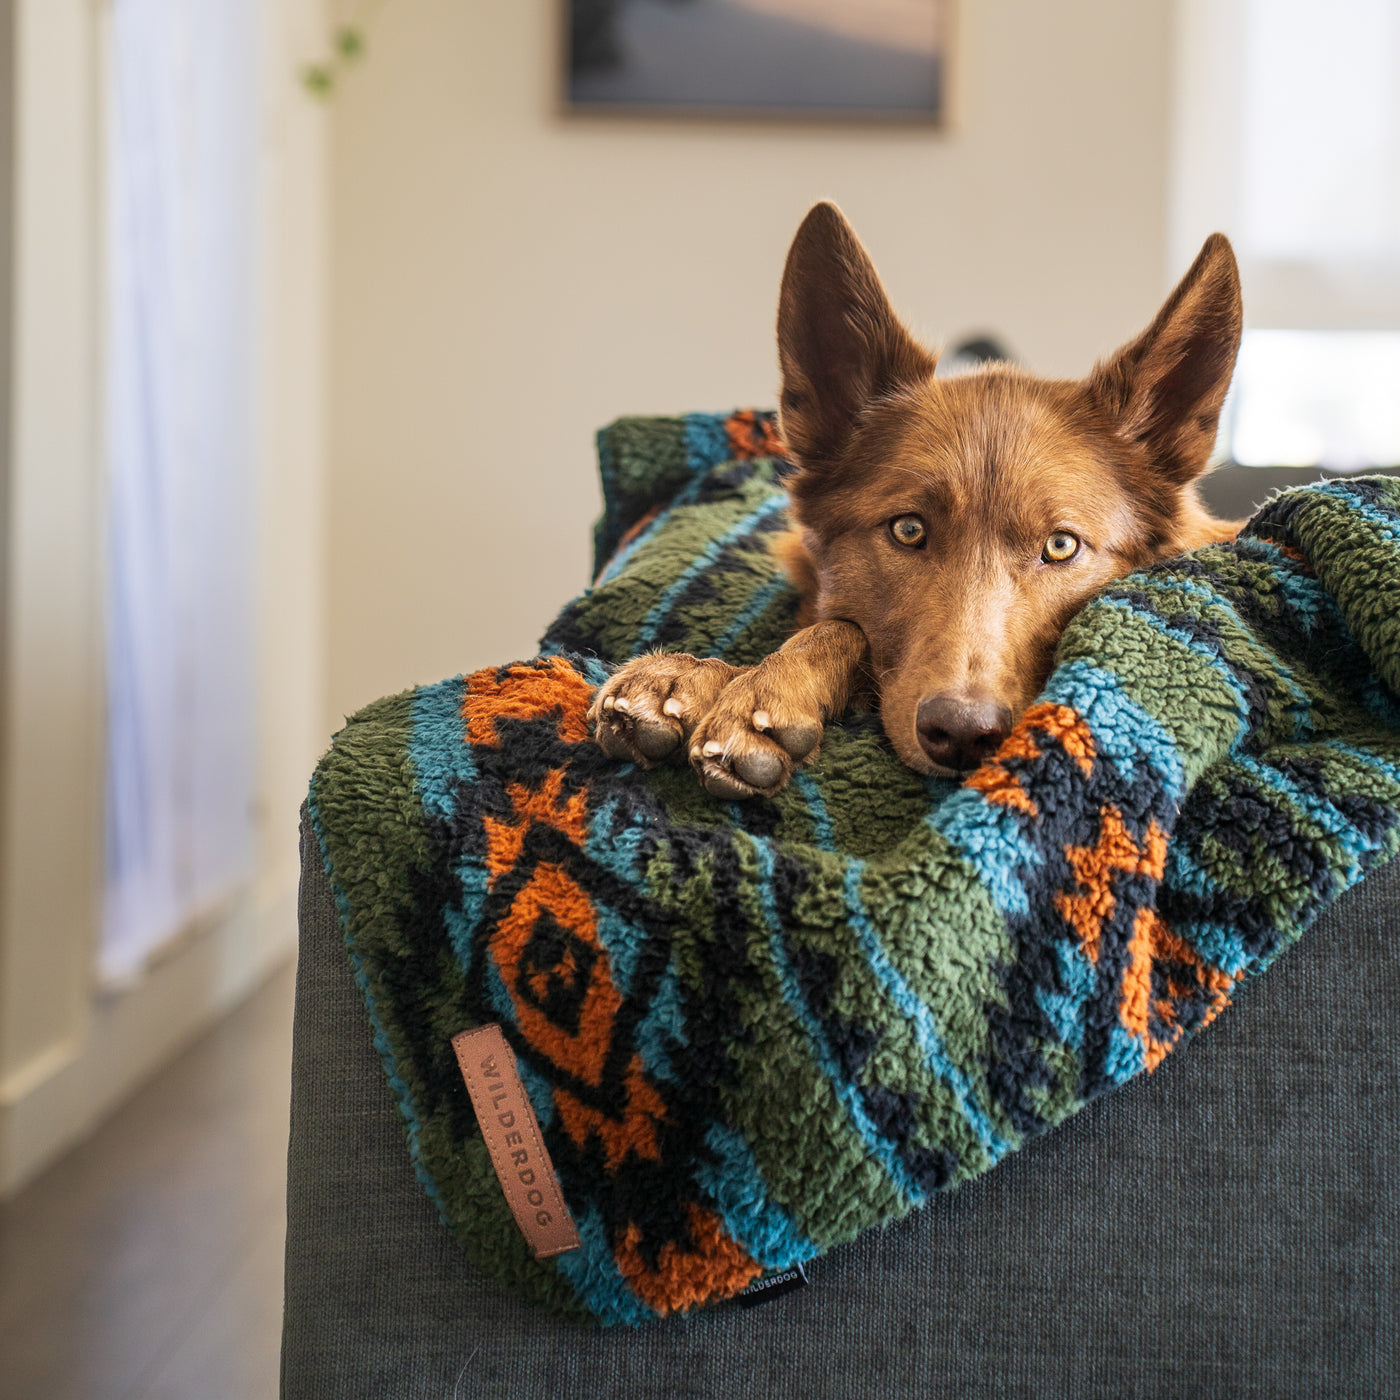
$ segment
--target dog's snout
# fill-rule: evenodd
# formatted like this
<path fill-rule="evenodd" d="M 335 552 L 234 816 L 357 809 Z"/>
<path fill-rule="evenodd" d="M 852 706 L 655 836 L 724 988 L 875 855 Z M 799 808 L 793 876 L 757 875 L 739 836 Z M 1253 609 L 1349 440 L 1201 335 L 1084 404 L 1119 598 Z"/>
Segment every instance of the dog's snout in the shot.
<path fill-rule="evenodd" d="M 944 695 L 927 695 L 920 701 L 915 719 L 920 745 L 929 759 L 944 769 L 963 772 L 978 768 L 998 747 L 1011 730 L 1011 714 L 1008 708 L 987 701 Z"/>

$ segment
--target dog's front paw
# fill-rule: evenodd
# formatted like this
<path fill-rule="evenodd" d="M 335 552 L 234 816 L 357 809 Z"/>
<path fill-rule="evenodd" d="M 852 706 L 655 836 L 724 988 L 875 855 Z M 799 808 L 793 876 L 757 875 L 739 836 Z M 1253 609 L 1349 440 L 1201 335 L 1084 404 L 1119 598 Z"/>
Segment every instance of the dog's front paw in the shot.
<path fill-rule="evenodd" d="M 819 706 L 783 685 L 780 659 L 775 657 L 734 680 L 695 727 L 689 739 L 689 758 L 709 793 L 722 799 L 737 799 L 774 795 L 786 785 L 795 767 L 817 754 L 825 722 Z"/>
<path fill-rule="evenodd" d="M 626 664 L 599 689 L 588 714 L 595 727 L 595 739 L 609 757 L 650 767 L 671 758 L 684 762 L 690 737 L 702 716 L 713 706 L 727 685 L 742 672 L 737 668 L 717 659 L 698 659 L 687 654 L 671 653 L 640 657 Z"/>

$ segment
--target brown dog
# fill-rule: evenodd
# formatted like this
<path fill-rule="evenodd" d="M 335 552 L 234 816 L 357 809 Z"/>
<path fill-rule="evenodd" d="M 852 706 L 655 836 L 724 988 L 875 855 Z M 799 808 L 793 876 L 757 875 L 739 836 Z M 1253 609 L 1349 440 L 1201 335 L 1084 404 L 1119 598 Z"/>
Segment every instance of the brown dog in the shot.
<path fill-rule="evenodd" d="M 935 380 L 935 356 L 915 342 L 891 309 L 873 265 L 840 210 L 824 202 L 807 214 L 787 258 L 778 313 L 782 434 L 799 471 L 789 481 L 795 527 L 779 548 L 802 598 L 801 631 L 756 667 L 678 654 L 645 656 L 627 664 L 599 691 L 592 712 L 598 741 L 609 755 L 646 765 L 687 755 L 710 793 L 727 799 L 774 794 L 817 749 L 824 723 L 864 690 L 877 697 L 886 734 L 904 763 L 921 773 L 951 775 L 975 768 L 998 747 L 1049 674 L 1057 641 L 1069 618 L 1104 584 L 1152 561 L 1234 535 L 1241 523 L 1215 520 L 1201 504 L 1194 484 L 1207 465 L 1242 332 L 1239 278 L 1230 243 L 1214 234 L 1146 331 L 1078 381 L 1049 381 L 1006 366 Z"/>

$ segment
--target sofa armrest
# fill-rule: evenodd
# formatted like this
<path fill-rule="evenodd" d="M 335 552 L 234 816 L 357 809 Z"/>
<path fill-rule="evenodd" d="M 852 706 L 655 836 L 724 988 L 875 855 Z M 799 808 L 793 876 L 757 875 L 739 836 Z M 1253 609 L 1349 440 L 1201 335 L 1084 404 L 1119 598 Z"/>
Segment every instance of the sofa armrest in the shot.
<path fill-rule="evenodd" d="M 305 818 L 289 1169 L 283 1395 L 291 1400 L 468 1396 L 754 1396 L 888 1400 L 891 1396 L 1241 1397 L 1400 1396 L 1400 938 L 1400 861 L 1373 874 L 1346 895 L 1200 1039 L 977 1180 L 881 1233 L 871 1233 L 809 1266 L 810 1287 L 753 1310 L 729 1307 L 636 1330 L 589 1331 L 532 1310 L 468 1265 L 417 1180 L 341 937 L 332 896 Z"/>

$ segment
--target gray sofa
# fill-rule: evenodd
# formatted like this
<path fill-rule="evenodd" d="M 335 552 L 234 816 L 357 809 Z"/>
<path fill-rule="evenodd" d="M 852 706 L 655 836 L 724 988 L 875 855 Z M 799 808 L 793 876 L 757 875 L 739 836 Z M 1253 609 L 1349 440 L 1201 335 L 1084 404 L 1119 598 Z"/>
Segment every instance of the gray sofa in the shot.
<path fill-rule="evenodd" d="M 291 1400 L 480 1397 L 842 1397 L 1073 1397 L 1400 1397 L 1400 861 L 1374 873 L 1345 896 L 1198 1041 L 979 1179 L 895 1226 L 831 1253 L 809 1267 L 810 1287 L 749 1310 L 732 1305 L 638 1330 L 587 1331 L 533 1311 L 467 1264 L 414 1177 L 398 1119 L 344 951 L 331 894 L 312 839 L 304 842 L 289 1164 L 283 1395 Z M 1241 513 L 1251 502 L 1222 497 L 1216 507 Z"/>

